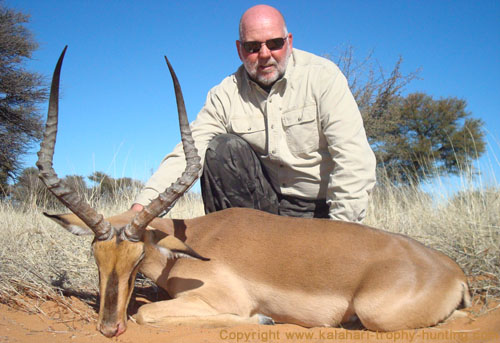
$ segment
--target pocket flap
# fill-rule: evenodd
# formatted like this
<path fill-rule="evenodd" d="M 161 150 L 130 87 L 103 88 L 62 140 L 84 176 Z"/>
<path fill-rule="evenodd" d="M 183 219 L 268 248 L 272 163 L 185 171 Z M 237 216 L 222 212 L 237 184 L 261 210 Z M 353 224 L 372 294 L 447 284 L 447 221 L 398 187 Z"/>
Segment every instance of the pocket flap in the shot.
<path fill-rule="evenodd" d="M 242 134 L 256 132 L 265 130 L 265 122 L 263 118 L 253 117 L 236 117 L 232 119 L 231 124 L 234 132 Z"/>
<path fill-rule="evenodd" d="M 284 113 L 282 118 L 282 122 L 285 127 L 306 123 L 316 120 L 316 108 L 315 104 L 310 106 L 304 107 L 300 109 L 294 110 Z"/>

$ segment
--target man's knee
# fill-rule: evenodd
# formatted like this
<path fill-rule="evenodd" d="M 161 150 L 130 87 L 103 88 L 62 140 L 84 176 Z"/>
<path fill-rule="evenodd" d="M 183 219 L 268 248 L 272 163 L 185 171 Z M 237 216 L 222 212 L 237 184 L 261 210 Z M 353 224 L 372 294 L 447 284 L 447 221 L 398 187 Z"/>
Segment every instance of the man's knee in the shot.
<path fill-rule="evenodd" d="M 245 148 L 249 148 L 248 143 L 242 138 L 236 135 L 227 133 L 225 134 L 220 134 L 214 137 L 208 144 L 207 149 L 215 153 L 218 153 L 226 151 L 229 149 L 234 150 Z"/>
<path fill-rule="evenodd" d="M 229 159 L 233 161 L 235 157 L 238 159 L 243 159 L 248 158 L 249 154 L 254 154 L 249 144 L 242 138 L 233 134 L 221 134 L 214 137 L 209 143 L 207 147 L 205 159 L 205 163 L 209 165 L 216 163 L 227 161 Z"/>
<path fill-rule="evenodd" d="M 212 212 L 231 207 L 244 207 L 260 209 L 272 213 L 278 213 L 278 201 L 276 193 L 267 178 L 257 154 L 246 141 L 237 135 L 229 134 L 221 134 L 213 138 L 207 146 L 204 169 L 201 182 L 206 214 Z"/>

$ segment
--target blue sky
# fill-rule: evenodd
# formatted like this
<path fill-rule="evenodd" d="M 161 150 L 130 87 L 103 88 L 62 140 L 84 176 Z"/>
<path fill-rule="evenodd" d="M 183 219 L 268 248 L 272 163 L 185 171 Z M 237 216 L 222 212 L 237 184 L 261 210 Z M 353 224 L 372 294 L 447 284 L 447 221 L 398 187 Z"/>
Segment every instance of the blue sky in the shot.
<path fill-rule="evenodd" d="M 163 56 L 168 56 L 176 71 L 182 86 L 190 120 L 194 120 L 206 97 L 207 92 L 240 65 L 235 46 L 239 18 L 246 9 L 261 2 L 247 1 L 148 1 L 4 0 L 5 5 L 31 15 L 29 26 L 40 46 L 27 68 L 49 76 L 63 47 L 69 45 L 62 71 L 60 110 L 60 125 L 54 162 L 56 171 L 62 176 L 69 174 L 88 175 L 97 170 L 119 177 L 126 176 L 146 181 L 166 153 L 170 152 L 179 140 L 174 94 Z M 500 176 L 499 164 L 495 159 L 500 157 L 500 1 L 402 1 L 330 1 L 267 1 L 284 13 L 289 30 L 294 36 L 294 47 L 320 55 L 332 54 L 349 45 L 355 47 L 358 58 L 362 58 L 371 51 L 385 71 L 389 72 L 401 55 L 404 60 L 402 69 L 405 74 L 421 68 L 420 80 L 415 80 L 407 87 L 406 92 L 423 91 L 437 98 L 454 96 L 467 100 L 469 112 L 486 123 L 489 152 L 481 161 L 483 170 L 492 168 L 495 175 Z M 33 153 L 25 158 L 26 166 L 33 166 L 37 156 Z"/>

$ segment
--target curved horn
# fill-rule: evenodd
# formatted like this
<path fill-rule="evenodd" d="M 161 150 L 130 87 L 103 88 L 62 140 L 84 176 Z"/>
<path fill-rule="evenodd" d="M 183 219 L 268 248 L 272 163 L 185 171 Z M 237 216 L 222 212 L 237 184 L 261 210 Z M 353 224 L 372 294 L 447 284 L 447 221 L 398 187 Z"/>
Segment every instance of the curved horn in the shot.
<path fill-rule="evenodd" d="M 181 177 L 150 203 L 140 212 L 135 217 L 132 222 L 127 228 L 125 232 L 128 237 L 132 239 L 140 239 L 141 235 L 148 224 L 163 211 L 169 207 L 179 198 L 183 195 L 196 180 L 201 169 L 200 158 L 194 143 L 190 129 L 180 84 L 173 69 L 166 56 L 165 59 L 171 74 L 174 86 L 178 110 L 179 123 L 183 147 L 186 159 L 186 168 Z"/>
<path fill-rule="evenodd" d="M 90 228 L 94 231 L 97 239 L 101 240 L 108 239 L 113 231 L 111 225 L 86 202 L 72 189 L 66 185 L 63 180 L 59 179 L 53 168 L 53 157 L 57 133 L 58 115 L 59 86 L 60 72 L 67 46 L 63 50 L 56 65 L 52 79 L 47 120 L 43 138 L 38 155 L 38 160 L 36 164 L 39 170 L 39 178 L 43 181 L 46 186 L 56 197 L 62 203 L 76 215 Z"/>

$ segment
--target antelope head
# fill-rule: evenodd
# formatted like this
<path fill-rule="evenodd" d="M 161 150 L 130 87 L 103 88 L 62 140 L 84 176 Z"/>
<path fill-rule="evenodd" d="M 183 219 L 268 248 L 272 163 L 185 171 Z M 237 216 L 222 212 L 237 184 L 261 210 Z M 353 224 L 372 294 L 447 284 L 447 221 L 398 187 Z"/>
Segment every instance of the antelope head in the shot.
<path fill-rule="evenodd" d="M 97 328 L 107 337 L 118 336 L 126 330 L 127 309 L 133 289 L 136 275 L 145 254 L 145 241 L 150 233 L 146 228 L 151 221 L 175 202 L 195 181 L 201 168 L 200 160 L 191 135 L 182 94 L 178 80 L 167 58 L 165 58 L 173 80 L 177 103 L 181 135 L 187 163 L 186 169 L 180 178 L 137 214 L 129 211 L 127 216 L 120 216 L 121 220 L 107 220 L 93 209 L 88 203 L 58 177 L 53 168 L 52 163 L 57 132 L 58 112 L 58 100 L 60 71 L 67 47 L 65 47 L 56 65 L 52 80 L 46 126 L 36 165 L 39 170 L 39 176 L 46 186 L 74 215 L 46 215 L 76 235 L 93 234 L 92 248 L 99 272 L 100 307 Z M 158 243 L 159 251 L 171 257 L 188 257 L 206 260 L 173 236 L 169 236 Z"/>

